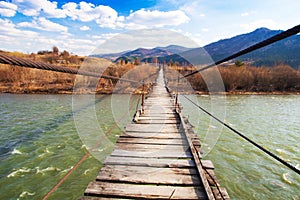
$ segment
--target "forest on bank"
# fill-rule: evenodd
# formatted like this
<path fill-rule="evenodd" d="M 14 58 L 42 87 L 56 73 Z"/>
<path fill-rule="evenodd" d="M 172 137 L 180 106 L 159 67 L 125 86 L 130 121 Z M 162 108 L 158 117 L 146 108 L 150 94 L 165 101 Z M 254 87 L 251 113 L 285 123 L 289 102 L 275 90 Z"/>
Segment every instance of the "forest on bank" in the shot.
<path fill-rule="evenodd" d="M 86 93 L 109 94 L 114 92 L 117 81 L 101 78 L 101 79 L 83 76 L 20 67 L 0 64 L 0 93 L 71 93 L 75 92 L 82 93 Z M 300 93 L 300 71 L 293 68 L 287 65 L 280 64 L 272 67 L 256 67 L 249 64 L 237 63 L 229 65 L 222 65 L 218 66 L 218 70 L 223 80 L 225 92 L 236 94 L 257 93 Z M 116 63 L 100 58 L 95 58 L 73 55 L 66 51 L 60 52 L 57 48 L 53 47 L 52 51 L 40 51 L 35 54 L 26 54 L 15 52 L 0 52 L 7 55 L 29 59 L 35 61 L 40 61 L 61 66 L 78 69 L 82 69 L 110 76 L 123 77 L 134 80 L 148 77 L 156 72 L 157 68 L 140 62 L 124 62 L 120 61 Z M 188 81 L 196 92 L 201 93 L 213 92 L 207 88 L 207 84 L 199 72 L 195 75 L 188 77 Z M 179 71 L 183 76 L 189 73 L 196 68 L 190 67 L 175 66 L 170 64 L 164 66 Z M 141 87 L 140 85 L 134 86 L 131 84 L 122 82 L 123 88 L 122 92 L 134 92 L 134 87 Z M 214 92 L 224 92 L 215 90 Z"/>

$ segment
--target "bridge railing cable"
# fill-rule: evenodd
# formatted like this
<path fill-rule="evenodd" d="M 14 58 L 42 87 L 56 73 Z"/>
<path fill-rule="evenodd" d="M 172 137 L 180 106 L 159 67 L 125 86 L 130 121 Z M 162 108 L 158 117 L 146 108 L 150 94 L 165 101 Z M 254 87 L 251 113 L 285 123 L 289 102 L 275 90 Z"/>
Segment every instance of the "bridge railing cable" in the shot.
<path fill-rule="evenodd" d="M 94 77 L 99 78 L 103 78 L 108 79 L 117 80 L 134 83 L 140 83 L 139 81 L 122 78 L 113 76 L 105 75 L 93 72 L 87 71 L 71 68 L 60 66 L 55 65 L 42 62 L 34 61 L 27 59 L 14 57 L 6 55 L 1 53 L 0 56 L 0 63 L 5 64 L 14 65 L 29 68 L 33 68 L 37 69 L 53 71 L 58 72 L 81 75 Z"/>
<path fill-rule="evenodd" d="M 185 95 L 182 96 L 184 97 L 194 105 L 197 107 L 205 113 L 213 118 L 224 126 L 231 130 L 233 132 L 247 141 L 270 156 L 284 165 L 293 171 L 300 175 L 300 170 L 286 161 L 282 159 L 276 155 L 266 149 L 249 138 L 239 131 L 233 128 L 229 125 L 224 122 L 212 114 L 196 103 L 189 98 Z"/>
<path fill-rule="evenodd" d="M 267 39 L 251 46 L 245 49 L 231 55 L 225 58 L 215 62 L 202 68 L 185 75 L 186 76 L 181 77 L 181 79 L 184 78 L 191 76 L 199 72 L 201 72 L 208 69 L 225 62 L 243 55 L 271 44 L 299 33 L 300 31 L 300 25 L 298 25 L 294 27 L 278 34 Z"/>

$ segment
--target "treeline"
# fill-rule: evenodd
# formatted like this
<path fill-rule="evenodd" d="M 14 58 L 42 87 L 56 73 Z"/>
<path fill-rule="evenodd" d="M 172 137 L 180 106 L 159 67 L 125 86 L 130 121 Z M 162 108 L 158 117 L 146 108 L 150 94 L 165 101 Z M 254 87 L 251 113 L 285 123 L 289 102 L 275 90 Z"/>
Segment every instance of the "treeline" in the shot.
<path fill-rule="evenodd" d="M 230 66 L 218 66 L 218 70 L 223 80 L 225 91 L 230 93 L 257 92 L 267 93 L 278 92 L 300 92 L 300 71 L 286 65 L 280 65 L 272 67 L 256 67 L 248 65 L 236 66 L 235 64 Z M 207 86 L 201 75 L 199 73 L 189 77 L 188 79 L 194 90 L 204 92 L 208 92 Z M 187 74 L 191 71 L 181 71 L 182 74 Z M 207 70 L 207 76 L 209 76 L 209 70 Z"/>
<path fill-rule="evenodd" d="M 103 93 L 108 94 L 114 92 L 117 81 L 109 79 L 88 77 L 86 76 L 77 75 L 34 69 L 8 65 L 4 64 L 0 64 L 0 93 L 78 93 Z M 144 68 L 141 66 L 136 66 L 130 63 L 124 65 L 118 65 L 104 59 L 85 57 L 68 54 L 65 52 L 60 53 L 53 48 L 54 51 L 42 51 L 37 54 L 24 54 L 16 52 L 0 52 L 10 56 L 19 57 L 36 61 L 42 61 L 48 63 L 71 68 L 98 73 L 103 75 L 107 75 L 117 77 L 121 77 L 125 76 L 134 80 L 137 76 L 140 78 L 150 76 L 148 75 L 156 72 L 156 68 Z M 139 86 L 134 86 L 123 81 L 122 85 L 127 89 L 119 92 L 131 92 Z"/>

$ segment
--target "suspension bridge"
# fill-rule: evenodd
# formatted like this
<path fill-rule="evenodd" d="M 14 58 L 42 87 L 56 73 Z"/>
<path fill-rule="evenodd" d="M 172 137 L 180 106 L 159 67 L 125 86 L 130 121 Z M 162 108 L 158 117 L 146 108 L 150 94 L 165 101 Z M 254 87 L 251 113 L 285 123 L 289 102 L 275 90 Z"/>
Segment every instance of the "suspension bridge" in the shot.
<path fill-rule="evenodd" d="M 94 181 L 90 182 L 80 200 L 93 199 L 229 199 L 226 189 L 221 187 L 214 172 L 214 167 L 211 161 L 203 160 L 201 156 L 200 149 L 201 145 L 198 136 L 194 133 L 191 125 L 186 121 L 182 115 L 177 96 L 173 99 L 168 89 L 163 76 L 163 70 L 159 70 L 157 81 L 152 91 L 145 99 L 143 94 L 141 108 L 135 115 L 132 123 L 126 126 L 126 130 L 119 138 L 111 155 L 106 158 L 104 167 L 100 170 L 99 174 Z M 19 58 L 11 57 L 0 53 L 0 63 L 60 72 L 131 82 L 135 83 L 138 81 L 109 76 L 102 76 L 94 72 L 82 71 Z M 290 29 L 214 63 L 186 75 L 178 80 L 208 69 L 214 66 L 235 58 L 283 39 L 296 34 L 300 32 L 300 24 Z M 202 107 L 188 99 L 197 107 L 229 129 L 296 173 L 300 175 L 300 170 L 248 138 L 240 132 L 234 129 L 205 110 Z M 58 182 L 44 198 L 47 199 L 84 160 L 90 154 L 93 149 L 91 149 L 66 175 L 62 180 Z"/>
<path fill-rule="evenodd" d="M 138 113 L 134 119 L 134 122 L 126 127 L 126 131 L 120 136 L 112 153 L 106 160 L 104 165 L 96 179 L 89 184 L 85 192 L 86 196 L 114 198 L 121 199 L 133 198 L 136 199 L 229 199 L 225 189 L 220 187 L 213 170 L 212 162 L 201 159 L 200 150 L 200 142 L 197 136 L 188 126 L 180 113 L 180 109 L 176 107 L 175 100 L 170 93 L 167 92 L 163 77 L 162 69 L 158 74 L 157 82 L 151 93 L 143 103 L 142 109 Z M 90 199 L 88 198 L 79 198 L 82 199 Z"/>

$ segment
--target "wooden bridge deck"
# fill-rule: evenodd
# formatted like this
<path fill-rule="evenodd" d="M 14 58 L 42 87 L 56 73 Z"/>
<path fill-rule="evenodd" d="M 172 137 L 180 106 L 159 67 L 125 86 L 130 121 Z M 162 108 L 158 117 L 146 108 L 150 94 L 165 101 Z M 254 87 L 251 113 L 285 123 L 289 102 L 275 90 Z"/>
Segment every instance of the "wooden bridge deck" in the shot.
<path fill-rule="evenodd" d="M 95 181 L 90 182 L 84 193 L 85 196 L 79 199 L 144 199 L 223 199 L 222 196 L 229 199 L 225 189 L 216 187 L 218 184 L 213 171 L 213 164 L 209 161 L 203 161 L 199 159 L 199 153 L 200 143 L 198 138 L 187 126 L 183 121 L 181 114 L 176 112 L 173 100 L 164 85 L 162 74 L 161 72 L 152 92 L 145 101 L 144 113 L 139 116 L 136 122 L 128 125 L 125 132 L 120 136 L 112 153 L 105 161 L 105 165 L 101 170 Z"/>

